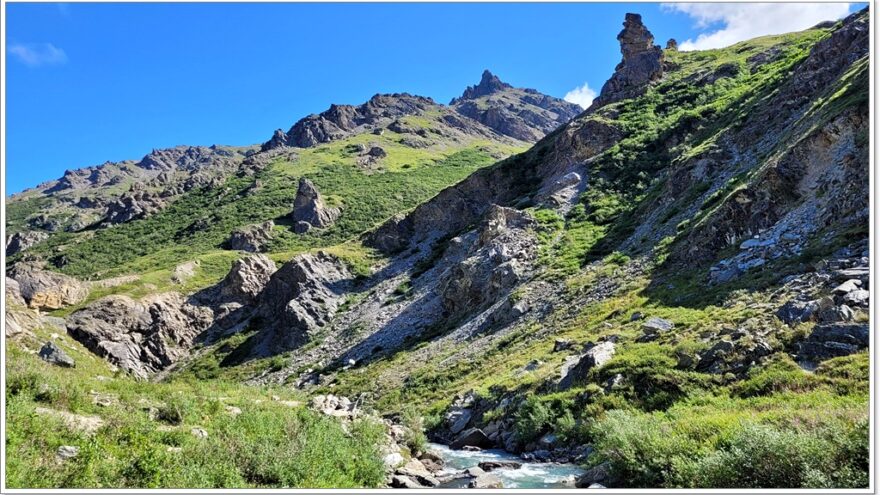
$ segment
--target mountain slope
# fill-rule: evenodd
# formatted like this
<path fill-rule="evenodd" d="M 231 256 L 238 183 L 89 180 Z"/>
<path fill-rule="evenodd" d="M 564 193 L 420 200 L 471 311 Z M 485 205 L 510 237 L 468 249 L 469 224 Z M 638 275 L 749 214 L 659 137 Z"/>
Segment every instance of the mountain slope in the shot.
<path fill-rule="evenodd" d="M 275 135 L 256 156 L 272 157 L 218 187 L 188 193 L 157 214 L 75 239 L 55 234 L 29 250 L 73 274 L 122 275 L 153 265 L 168 267 L 118 286 L 93 284 L 89 297 L 56 309 L 71 336 L 132 374 L 167 380 L 231 380 L 298 388 L 308 395 L 343 394 L 383 413 L 409 416 L 416 407 L 433 439 L 444 443 L 494 445 L 533 459 L 574 460 L 590 467 L 577 486 L 648 487 L 865 487 L 868 482 L 869 316 L 868 243 L 868 12 L 798 33 L 763 37 L 716 50 L 685 52 L 658 48 L 638 15 L 628 13 L 620 36 L 622 60 L 592 107 L 551 132 L 552 122 L 569 114 L 559 102 L 540 102 L 487 74 L 448 107 L 411 95 L 378 96 L 359 107 L 335 106 Z M 293 201 L 294 177 L 308 177 L 325 198 L 313 208 L 342 208 L 336 224 L 298 236 L 285 218 Z M 216 249 L 233 228 L 270 219 L 276 220 L 267 256 Z M 134 253 L 92 262 L 98 246 L 121 245 L 156 229 L 163 240 L 194 220 L 192 211 L 204 215 L 206 228 Z M 80 294 L 73 279 L 63 295 L 44 289 L 39 269 L 22 269 L 20 294 L 33 306 Z M 524 126 L 543 138 L 522 153 L 495 161 L 523 145 L 514 138 Z M 173 265 L 200 251 L 200 266 Z M 136 332 L 122 322 L 136 317 Z"/>

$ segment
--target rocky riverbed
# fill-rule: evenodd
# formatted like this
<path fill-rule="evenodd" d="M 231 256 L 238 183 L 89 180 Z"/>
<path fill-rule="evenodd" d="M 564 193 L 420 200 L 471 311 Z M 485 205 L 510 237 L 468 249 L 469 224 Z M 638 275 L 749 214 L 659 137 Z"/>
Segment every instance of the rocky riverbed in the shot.
<path fill-rule="evenodd" d="M 574 488 L 577 477 L 584 473 L 583 469 L 574 464 L 558 463 L 542 463 L 525 461 L 518 456 L 499 449 L 491 449 L 475 451 L 467 450 L 454 450 L 442 444 L 431 444 L 430 449 L 440 455 L 444 462 L 444 468 L 440 475 L 453 475 L 459 472 L 480 469 L 497 478 L 503 484 L 503 488 Z M 471 477 L 455 479 L 441 484 L 436 488 L 460 488 L 467 487 Z"/>

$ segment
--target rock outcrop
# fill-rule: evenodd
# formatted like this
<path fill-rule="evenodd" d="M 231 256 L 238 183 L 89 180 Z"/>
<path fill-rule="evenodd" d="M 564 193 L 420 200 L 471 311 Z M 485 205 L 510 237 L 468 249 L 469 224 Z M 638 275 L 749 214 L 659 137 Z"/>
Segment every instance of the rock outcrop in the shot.
<path fill-rule="evenodd" d="M 301 178 L 299 184 L 294 203 L 294 209 L 292 214 L 292 218 L 294 222 L 294 231 L 301 234 L 307 232 L 313 228 L 325 228 L 331 226 L 336 220 L 340 214 L 340 209 L 326 206 L 322 197 L 316 187 L 309 179 Z"/>
<path fill-rule="evenodd" d="M 329 322 L 345 299 L 345 289 L 350 287 L 350 282 L 353 277 L 346 266 L 338 259 L 322 251 L 315 254 L 302 254 L 286 263 L 273 274 L 261 296 L 260 313 L 268 324 L 264 334 L 264 347 L 256 352 L 278 353 L 285 349 L 292 349 L 309 341 L 325 325 Z"/>
<path fill-rule="evenodd" d="M 7 256 L 12 256 L 28 249 L 48 238 L 49 234 L 37 231 L 20 231 L 10 236 L 7 240 L 5 249 Z"/>
<path fill-rule="evenodd" d="M 227 246 L 231 249 L 244 251 L 254 253 L 263 252 L 272 238 L 272 231 L 274 227 L 274 222 L 272 220 L 259 224 L 250 225 L 234 230 L 227 242 Z"/>
<path fill-rule="evenodd" d="M 536 254 L 537 243 L 531 231 L 537 224 L 529 214 L 515 209 L 492 205 L 478 230 L 452 240 L 448 249 L 453 252 L 461 246 L 468 246 L 462 261 L 454 265 L 446 274 L 440 288 L 442 305 L 452 319 L 477 310 L 486 303 L 495 302 L 504 293 L 523 280 L 530 269 L 530 263 Z"/>
<path fill-rule="evenodd" d="M 126 296 L 117 295 L 105 297 L 70 315 L 67 324 L 68 333 L 93 352 L 139 378 L 147 378 L 152 374 L 167 367 L 188 354 L 194 339 L 211 325 L 214 316 L 209 308 L 190 304 L 177 292 L 150 295 L 139 301 Z"/>
<path fill-rule="evenodd" d="M 80 303 L 88 297 L 89 287 L 75 278 L 62 274 L 44 270 L 32 264 L 19 263 L 11 271 L 11 277 L 18 282 L 20 295 L 29 307 L 50 310 L 59 309 L 63 307 Z"/>
<path fill-rule="evenodd" d="M 650 31 L 645 27 L 639 14 L 627 13 L 625 17 L 624 28 L 617 36 L 621 46 L 622 60 L 616 67 L 613 76 L 603 85 L 600 94 L 592 106 L 600 106 L 615 101 L 634 96 L 644 89 L 647 84 L 659 80 L 663 74 L 663 52 L 659 45 L 653 45 L 654 38 Z"/>
<path fill-rule="evenodd" d="M 165 201 L 156 193 L 134 187 L 129 192 L 124 194 L 114 201 L 108 204 L 106 216 L 102 222 L 105 225 L 111 225 L 123 223 L 148 216 L 157 212 L 165 207 Z"/>
<path fill-rule="evenodd" d="M 329 109 L 319 114 L 311 115 L 300 120 L 285 134 L 276 131 L 271 139 L 261 146 L 263 151 L 285 146 L 305 148 L 340 139 L 368 128 L 386 127 L 393 119 L 406 115 L 415 115 L 436 106 L 435 102 L 429 98 L 403 94 L 377 94 L 367 102 L 358 106 L 332 104 Z"/>
<path fill-rule="evenodd" d="M 223 301 L 232 301 L 247 304 L 253 303 L 266 286 L 277 269 L 275 263 L 265 255 L 257 254 L 240 259 L 235 261 L 230 271 L 221 283 L 221 293 Z"/>

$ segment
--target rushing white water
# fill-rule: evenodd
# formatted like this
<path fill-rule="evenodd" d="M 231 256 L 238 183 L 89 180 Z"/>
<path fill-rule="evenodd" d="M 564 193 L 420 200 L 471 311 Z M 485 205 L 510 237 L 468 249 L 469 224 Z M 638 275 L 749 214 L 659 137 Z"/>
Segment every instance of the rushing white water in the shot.
<path fill-rule="evenodd" d="M 514 461 L 522 463 L 522 467 L 518 469 L 497 469 L 490 472 L 502 480 L 505 488 L 574 488 L 574 479 L 585 471 L 574 464 L 545 463 L 525 462 L 517 456 L 504 451 L 492 449 L 475 452 L 459 450 L 453 450 L 442 444 L 431 444 L 430 448 L 440 454 L 445 462 L 444 472 L 451 473 L 475 466 L 484 461 Z"/>

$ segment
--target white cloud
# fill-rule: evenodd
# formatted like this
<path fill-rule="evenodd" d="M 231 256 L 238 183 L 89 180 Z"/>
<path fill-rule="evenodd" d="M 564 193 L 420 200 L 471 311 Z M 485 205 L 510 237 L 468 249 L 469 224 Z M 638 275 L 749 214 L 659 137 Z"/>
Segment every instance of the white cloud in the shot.
<path fill-rule="evenodd" d="M 669 11 L 675 11 L 687 14 L 696 21 L 696 27 L 705 29 L 718 22 L 722 26 L 713 31 L 700 34 L 695 40 L 689 39 L 678 44 L 681 51 L 698 50 L 725 47 L 741 41 L 764 35 L 785 33 L 807 29 L 823 21 L 840 19 L 848 14 L 850 3 L 667 3 L 662 6 Z"/>
<path fill-rule="evenodd" d="M 32 67 L 36 67 L 46 65 L 56 65 L 66 63 L 67 57 L 64 51 L 50 43 L 30 43 L 26 44 L 16 43 L 11 43 L 8 47 L 9 54 L 17 58 L 26 65 Z"/>
<path fill-rule="evenodd" d="M 584 109 L 588 108 L 597 95 L 597 92 L 589 87 L 587 83 L 583 83 L 585 84 L 570 91 L 564 96 L 564 100 L 573 103 L 580 105 Z"/>

